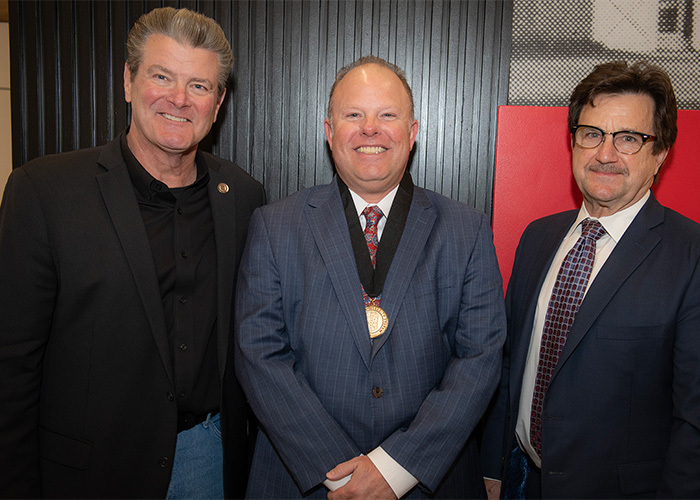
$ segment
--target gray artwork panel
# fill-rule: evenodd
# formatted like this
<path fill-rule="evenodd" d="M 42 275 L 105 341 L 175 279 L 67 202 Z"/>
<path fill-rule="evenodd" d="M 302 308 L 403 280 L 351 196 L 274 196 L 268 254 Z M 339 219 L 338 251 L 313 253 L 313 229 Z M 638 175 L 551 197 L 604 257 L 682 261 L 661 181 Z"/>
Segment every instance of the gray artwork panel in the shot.
<path fill-rule="evenodd" d="M 571 92 L 577 83 L 597 64 L 613 60 L 644 61 L 659 65 L 668 72 L 672 80 L 680 109 L 700 109 L 700 9 L 694 0 L 514 0 L 512 49 L 510 66 L 509 105 L 566 106 Z"/>

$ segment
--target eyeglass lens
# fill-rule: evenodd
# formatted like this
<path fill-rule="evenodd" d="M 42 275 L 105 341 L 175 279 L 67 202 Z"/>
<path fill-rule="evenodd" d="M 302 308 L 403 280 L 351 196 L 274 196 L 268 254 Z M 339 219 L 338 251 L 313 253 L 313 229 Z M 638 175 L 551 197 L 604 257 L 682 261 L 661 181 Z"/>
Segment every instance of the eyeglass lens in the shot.
<path fill-rule="evenodd" d="M 621 131 L 612 134 L 613 138 L 613 144 L 618 152 L 626 154 L 632 154 L 638 152 L 644 144 L 644 139 L 642 135 L 638 133 Z M 594 148 L 601 144 L 605 138 L 605 134 L 600 130 L 592 127 L 581 127 L 576 129 L 575 135 L 576 143 L 583 148 Z"/>

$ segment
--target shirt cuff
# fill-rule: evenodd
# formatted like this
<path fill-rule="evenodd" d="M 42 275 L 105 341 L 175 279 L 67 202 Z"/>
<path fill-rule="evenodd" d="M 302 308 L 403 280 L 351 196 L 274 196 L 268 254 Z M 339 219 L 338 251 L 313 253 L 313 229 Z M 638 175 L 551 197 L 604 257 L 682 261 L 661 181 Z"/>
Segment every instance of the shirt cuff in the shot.
<path fill-rule="evenodd" d="M 379 446 L 367 455 L 385 479 L 395 494 L 399 499 L 420 482 L 413 476 Z"/>

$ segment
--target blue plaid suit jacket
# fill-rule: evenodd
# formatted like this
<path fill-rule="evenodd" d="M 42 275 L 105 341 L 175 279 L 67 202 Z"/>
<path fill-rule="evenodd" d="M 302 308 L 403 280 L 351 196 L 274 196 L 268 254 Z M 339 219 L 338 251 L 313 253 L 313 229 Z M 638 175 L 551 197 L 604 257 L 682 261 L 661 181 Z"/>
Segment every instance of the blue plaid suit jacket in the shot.
<path fill-rule="evenodd" d="M 474 447 L 465 447 L 491 396 L 499 376 L 505 327 L 502 285 L 487 217 L 463 204 L 416 187 L 407 221 L 382 293 L 382 307 L 389 317 L 389 328 L 371 347 L 359 279 L 337 183 L 327 185 L 310 188 L 256 211 L 251 222 L 248 242 L 242 260 L 237 291 L 235 330 L 237 375 L 261 424 L 247 492 L 250 498 L 290 498 L 308 494 L 324 498 L 327 491 L 319 485 L 334 466 L 379 446 L 421 482 L 411 495 L 422 496 L 424 491 L 437 492 L 439 496 L 472 497 L 482 482 Z M 381 398 L 373 396 L 373 389 L 382 388 Z"/>

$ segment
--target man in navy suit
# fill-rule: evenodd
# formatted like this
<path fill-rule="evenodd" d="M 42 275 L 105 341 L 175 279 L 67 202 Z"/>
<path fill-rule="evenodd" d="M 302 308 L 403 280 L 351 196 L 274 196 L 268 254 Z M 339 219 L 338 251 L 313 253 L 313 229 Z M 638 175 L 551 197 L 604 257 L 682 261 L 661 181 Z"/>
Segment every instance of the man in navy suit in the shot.
<path fill-rule="evenodd" d="M 124 77 L 125 98 L 131 105 L 131 126 L 107 145 L 35 159 L 11 174 L 0 210 L 0 498 L 223 498 L 224 459 L 231 469 L 226 495 L 240 497 L 245 493 L 247 406 L 233 375 L 232 358 L 228 353 L 235 278 L 252 210 L 264 202 L 263 187 L 233 163 L 198 150 L 200 141 L 210 132 L 224 98 L 234 55 L 220 26 L 212 19 L 186 9 L 161 8 L 142 15 L 130 31 Z"/>
<path fill-rule="evenodd" d="M 659 204 L 650 190 L 676 137 L 676 102 L 670 80 L 662 69 L 642 63 L 615 62 L 597 66 L 573 91 L 569 106 L 573 174 L 584 200 L 581 208 L 536 220 L 525 230 L 518 247 L 507 294 L 508 330 L 500 388 L 489 411 L 482 449 L 487 479 L 503 479 L 503 483 L 486 480 L 489 497 L 524 498 L 700 498 L 700 225 Z M 599 227 L 579 276 L 586 276 L 587 285 L 570 295 L 577 305 L 565 323 L 558 322 L 566 264 L 571 262 L 584 228 Z"/>
<path fill-rule="evenodd" d="M 255 212 L 242 262 L 236 308 L 236 371 L 260 423 L 247 495 L 252 498 L 394 498 L 399 497 L 470 498 L 485 496 L 473 433 L 497 384 L 505 323 L 501 282 L 487 217 L 464 205 L 413 185 L 406 168 L 418 129 L 411 92 L 401 69 L 370 55 L 340 70 L 331 91 L 325 130 L 338 175 L 329 185 L 313 187 Z"/>

